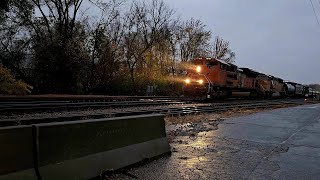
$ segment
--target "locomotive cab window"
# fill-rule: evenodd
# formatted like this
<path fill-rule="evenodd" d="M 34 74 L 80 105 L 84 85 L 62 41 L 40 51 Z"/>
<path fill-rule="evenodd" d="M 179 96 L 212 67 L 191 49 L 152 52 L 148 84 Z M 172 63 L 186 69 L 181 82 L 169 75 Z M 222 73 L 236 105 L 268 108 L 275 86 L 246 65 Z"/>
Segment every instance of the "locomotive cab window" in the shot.
<path fill-rule="evenodd" d="M 227 68 L 228 67 L 224 64 L 220 63 L 220 69 L 222 70 L 226 70 Z"/>
<path fill-rule="evenodd" d="M 206 62 L 206 66 L 211 69 L 211 68 L 215 68 L 213 67 L 218 65 L 218 63 L 216 62 L 212 62 L 208 61 L 210 62 Z"/>
<path fill-rule="evenodd" d="M 235 66 L 227 66 L 227 71 L 234 72 L 238 71 L 237 70 L 237 67 Z"/>
<path fill-rule="evenodd" d="M 197 65 L 203 65 L 203 61 L 199 60 L 197 61 L 195 61 L 194 64 Z"/>

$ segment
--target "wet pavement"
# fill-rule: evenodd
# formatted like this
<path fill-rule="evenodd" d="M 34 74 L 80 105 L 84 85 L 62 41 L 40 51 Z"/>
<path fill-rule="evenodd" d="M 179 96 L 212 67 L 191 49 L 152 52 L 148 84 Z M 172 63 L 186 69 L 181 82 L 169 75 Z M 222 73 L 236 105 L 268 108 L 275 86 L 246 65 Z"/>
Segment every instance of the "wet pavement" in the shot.
<path fill-rule="evenodd" d="M 129 170 L 123 174 L 118 174 L 111 179 L 163 179 L 167 180 L 172 179 L 291 179 L 320 179 L 320 104 L 278 109 L 234 118 L 213 120 L 208 122 L 192 123 L 176 126 L 171 126 L 167 127 L 169 141 L 172 148 L 172 155 L 168 156 Z"/>

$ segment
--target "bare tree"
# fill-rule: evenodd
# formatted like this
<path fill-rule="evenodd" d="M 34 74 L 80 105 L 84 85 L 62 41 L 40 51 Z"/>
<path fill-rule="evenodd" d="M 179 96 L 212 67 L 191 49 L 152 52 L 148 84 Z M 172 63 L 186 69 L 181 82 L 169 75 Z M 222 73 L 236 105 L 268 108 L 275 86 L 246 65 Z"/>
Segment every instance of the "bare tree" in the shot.
<path fill-rule="evenodd" d="M 229 41 L 227 41 L 218 36 L 216 36 L 214 41 L 212 53 L 212 57 L 223 60 L 229 63 L 233 63 L 235 58 L 235 53 L 233 52 L 232 51 L 229 46 Z"/>
<path fill-rule="evenodd" d="M 120 60 L 122 58 L 120 45 L 122 40 L 123 34 L 123 23 L 122 18 L 120 13 L 124 0 L 112 0 L 108 1 L 98 0 L 89 0 L 93 5 L 101 10 L 101 14 L 97 21 L 92 24 L 89 28 L 90 35 L 88 41 L 88 48 L 90 52 L 91 56 L 91 81 L 90 83 L 92 87 L 97 85 L 102 86 L 107 86 L 113 79 L 117 73 L 116 73 L 119 68 Z"/>
<path fill-rule="evenodd" d="M 31 2 L 35 5 L 36 9 L 40 12 L 42 21 L 44 26 L 46 27 L 46 32 L 48 33 L 50 41 L 51 40 L 53 40 L 53 34 L 55 30 L 61 38 L 62 37 L 61 41 L 64 41 L 72 38 L 77 19 L 78 14 L 81 6 L 83 2 L 83 0 L 31 0 Z M 35 20 L 34 23 L 36 22 Z"/>
<path fill-rule="evenodd" d="M 1 14 L 0 23 L 0 64 L 4 65 L 6 68 L 10 69 L 13 74 L 19 78 L 29 81 L 26 74 L 27 74 L 25 70 L 25 66 L 29 64 L 29 60 L 28 56 L 30 53 L 30 33 L 28 33 L 27 26 L 25 22 L 26 16 L 24 16 L 24 13 L 29 14 L 32 12 L 33 7 L 31 3 L 27 1 L 19 0 L 13 0 L 11 1 L 6 1 L 7 5 L 10 6 L 4 14 Z"/>
<path fill-rule="evenodd" d="M 181 39 L 179 36 L 181 32 L 182 28 L 181 21 L 178 17 L 177 19 L 173 20 L 170 27 L 169 28 L 171 33 L 168 40 L 169 42 L 171 54 L 171 68 L 170 66 L 172 76 L 175 76 L 176 72 L 176 65 L 178 61 L 182 58 L 179 58 L 179 44 L 181 40 Z"/>
<path fill-rule="evenodd" d="M 147 4 L 144 2 L 140 3 L 136 2 L 131 6 L 130 13 L 126 15 L 125 22 L 125 30 L 123 46 L 125 55 L 126 63 L 129 70 L 131 79 L 133 92 L 136 92 L 135 70 L 138 63 L 142 68 L 145 61 L 144 58 L 145 53 L 150 50 L 153 46 L 169 36 L 170 35 L 167 28 L 172 18 L 173 12 L 163 1 L 159 0 L 153 0 L 151 4 Z"/>
<path fill-rule="evenodd" d="M 180 52 L 181 60 L 183 61 L 187 61 L 191 59 L 196 57 L 207 56 L 209 51 L 211 35 L 211 32 L 206 30 L 204 24 L 199 20 L 190 19 L 190 20 L 183 24 L 181 32 L 178 36 L 179 36 L 180 44 Z"/>
<path fill-rule="evenodd" d="M 33 78 L 38 85 L 39 83 L 38 89 L 47 92 L 72 93 L 81 93 L 86 86 L 88 77 L 87 72 L 89 60 L 89 56 L 86 47 L 85 48 L 87 33 L 84 27 L 84 23 L 82 23 L 80 17 L 81 13 L 80 9 L 83 3 L 83 0 L 27 0 L 31 2 L 34 7 L 34 11 L 40 12 L 28 19 L 30 29 L 32 30 L 32 47 L 34 54 L 34 76 Z"/>

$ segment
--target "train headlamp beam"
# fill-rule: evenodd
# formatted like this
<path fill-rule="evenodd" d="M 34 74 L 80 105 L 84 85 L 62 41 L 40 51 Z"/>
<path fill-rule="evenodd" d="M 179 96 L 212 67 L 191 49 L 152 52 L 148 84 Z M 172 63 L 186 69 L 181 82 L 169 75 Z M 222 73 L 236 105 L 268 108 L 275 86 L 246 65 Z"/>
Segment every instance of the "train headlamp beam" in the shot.
<path fill-rule="evenodd" d="M 201 71 L 201 66 L 197 66 L 196 69 L 196 70 L 199 74 Z"/>

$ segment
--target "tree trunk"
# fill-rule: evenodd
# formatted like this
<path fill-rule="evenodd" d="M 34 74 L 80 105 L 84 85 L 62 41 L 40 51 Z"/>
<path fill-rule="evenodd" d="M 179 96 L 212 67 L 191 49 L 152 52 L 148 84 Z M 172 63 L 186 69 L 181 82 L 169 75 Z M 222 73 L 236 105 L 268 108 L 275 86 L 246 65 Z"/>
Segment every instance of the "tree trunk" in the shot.
<path fill-rule="evenodd" d="M 136 87 L 134 75 L 134 68 L 132 68 L 134 67 L 130 68 L 130 73 L 132 85 L 132 95 L 136 95 Z"/>

